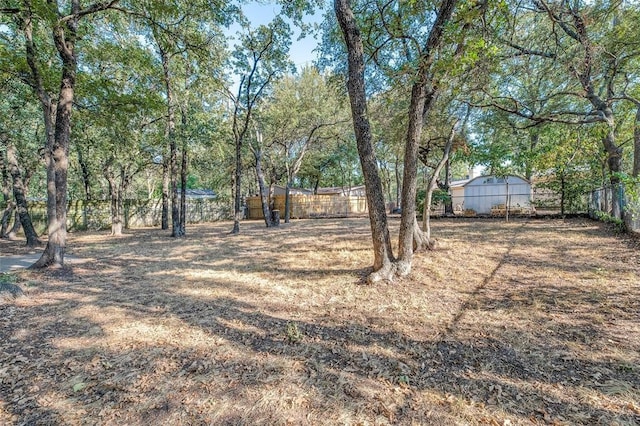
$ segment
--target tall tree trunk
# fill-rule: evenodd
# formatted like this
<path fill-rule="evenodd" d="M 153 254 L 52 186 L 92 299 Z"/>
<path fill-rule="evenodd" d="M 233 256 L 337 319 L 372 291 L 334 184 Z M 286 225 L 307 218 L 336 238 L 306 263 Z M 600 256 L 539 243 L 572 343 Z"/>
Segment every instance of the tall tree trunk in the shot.
<path fill-rule="evenodd" d="M 176 133 L 175 114 L 176 103 L 169 66 L 169 55 L 161 48 L 159 48 L 163 69 L 163 75 L 167 99 L 167 129 L 166 133 L 168 137 L 169 151 L 169 162 L 168 167 L 170 184 L 169 185 L 171 208 L 172 237 L 181 237 L 180 224 L 180 207 L 178 199 L 178 170 Z"/>
<path fill-rule="evenodd" d="M 637 109 L 635 117 L 634 130 L 634 147 L 633 168 L 632 173 L 634 177 L 640 177 L 640 103 L 636 104 Z"/>
<path fill-rule="evenodd" d="M 408 274 L 411 270 L 412 259 L 415 244 L 414 236 L 422 231 L 415 227 L 417 223 L 415 205 L 417 178 L 418 153 L 424 120 L 437 96 L 437 90 L 430 75 L 431 71 L 431 66 L 435 58 L 436 51 L 442 42 L 445 27 L 452 15 L 458 0 L 442 0 L 436 19 L 423 49 L 417 73 L 417 81 L 413 83 L 409 114 L 409 122 L 405 147 L 402 199 L 402 210 L 399 237 L 399 250 L 398 273 L 402 276 Z M 420 241 L 424 240 L 423 236 L 420 236 Z"/>
<path fill-rule="evenodd" d="M 63 61 L 63 70 L 58 101 L 54 101 L 45 89 L 43 79 L 37 61 L 37 54 L 32 35 L 32 24 L 31 15 L 24 20 L 25 49 L 27 63 L 30 69 L 33 89 L 39 101 L 42 110 L 46 136 L 45 153 L 47 192 L 47 223 L 49 240 L 42 256 L 31 268 L 41 268 L 49 266 L 62 266 L 63 262 L 64 246 L 66 242 L 66 210 L 64 214 L 64 229 L 60 229 L 59 222 L 62 218 L 58 213 L 58 194 L 59 190 L 56 185 L 57 169 L 66 167 L 63 145 L 61 154 L 59 150 L 60 143 L 64 144 L 64 139 L 58 141 L 58 137 L 64 134 L 65 120 L 57 116 L 60 109 L 66 110 L 70 113 L 73 96 L 73 85 L 75 81 L 75 59 L 73 55 L 73 42 L 75 37 L 74 22 L 70 23 L 70 37 L 72 42 L 66 51 L 64 47 L 64 37 L 61 38 L 58 29 L 53 33 L 59 55 Z M 71 83 L 71 99 L 68 99 L 68 89 L 64 88 Z M 61 238 L 63 242 L 62 248 L 60 244 Z"/>
<path fill-rule="evenodd" d="M 262 153 L 260 149 L 256 149 L 252 148 L 251 150 L 254 155 L 255 163 L 256 176 L 264 219 L 266 227 L 272 227 L 273 223 L 271 219 L 271 210 L 269 204 L 269 194 L 265 184 L 264 172 L 262 168 Z"/>
<path fill-rule="evenodd" d="M 608 85 L 606 89 L 607 100 L 603 99 L 594 86 L 593 77 L 593 66 L 596 49 L 591 42 L 583 16 L 575 9 L 568 10 L 572 17 L 575 28 L 575 33 L 566 33 L 580 43 L 584 51 L 583 64 L 577 75 L 584 91 L 587 99 L 593 107 L 599 113 L 607 127 L 607 133 L 601 140 L 608 157 L 607 161 L 609 172 L 609 182 L 612 188 L 612 216 L 616 218 L 622 218 L 621 202 L 619 189 L 620 179 L 619 174 L 622 170 L 622 147 L 616 145 L 614 113 L 610 104 L 613 97 L 612 84 Z"/>
<path fill-rule="evenodd" d="M 85 201 L 92 201 L 91 180 L 91 173 L 88 165 L 83 156 L 82 151 L 78 145 L 76 150 L 78 156 L 78 160 L 81 170 L 81 174 L 84 192 L 85 192 Z"/>
<path fill-rule="evenodd" d="M 365 69 L 363 45 L 360 32 L 357 26 L 349 0 L 334 0 L 334 9 L 346 43 L 348 55 L 348 79 L 347 84 L 358 151 L 365 183 L 374 253 L 373 273 L 367 278 L 370 283 L 392 279 L 395 273 L 395 267 L 387 221 L 382 184 L 378 172 L 367 109 L 364 73 Z"/>
<path fill-rule="evenodd" d="M 561 185 L 560 189 L 561 195 L 560 204 L 561 216 L 563 216 L 564 218 L 565 212 L 566 186 L 565 184 L 566 180 L 565 175 L 565 171 L 563 168 L 560 173 L 560 181 Z"/>
<path fill-rule="evenodd" d="M 640 101 L 636 106 L 637 109 L 635 117 L 634 128 L 634 148 L 633 167 L 632 174 L 635 178 L 640 177 Z"/>
<path fill-rule="evenodd" d="M 179 214 L 180 218 L 179 229 L 180 236 L 186 236 L 186 207 L 187 165 L 188 161 L 187 156 L 187 147 L 185 142 L 182 147 L 181 159 L 180 176 L 181 185 L 180 194 L 180 210 Z"/>
<path fill-rule="evenodd" d="M 444 184 L 441 189 L 448 194 L 450 194 L 451 175 L 450 166 L 450 155 L 447 155 L 447 159 L 445 165 L 445 179 Z M 445 215 L 454 215 L 452 197 L 450 196 L 445 200 L 445 207 L 444 211 Z"/>
<path fill-rule="evenodd" d="M 123 228 L 122 198 L 121 187 L 116 181 L 112 168 L 112 163 L 113 159 L 111 159 L 104 168 L 103 173 L 108 183 L 108 188 L 110 199 L 111 225 L 111 236 L 121 236 Z"/>
<path fill-rule="evenodd" d="M 401 207 L 401 202 L 402 182 L 400 170 L 400 160 L 397 155 L 395 158 L 395 165 L 394 169 L 396 185 L 395 204 L 397 208 Z"/>
<path fill-rule="evenodd" d="M 32 268 L 57 267 L 63 267 L 67 238 L 67 189 L 68 159 L 71 130 L 71 117 L 76 79 L 77 63 L 75 53 L 75 45 L 78 20 L 77 16 L 64 22 L 58 23 L 54 29 L 54 39 L 57 50 L 62 61 L 62 69 L 61 82 L 56 112 L 55 133 L 50 150 L 50 155 L 48 171 L 48 208 L 55 206 L 55 212 L 48 212 L 48 241 L 44 252 L 38 261 L 31 266 Z M 79 4 L 74 3 L 74 14 L 79 11 Z"/>
<path fill-rule="evenodd" d="M 19 240 L 18 235 L 17 235 L 21 228 L 21 223 L 18 211 L 15 211 L 14 216 L 13 224 L 11 228 L 7 234 L 7 238 L 10 240 Z"/>
<path fill-rule="evenodd" d="M 414 237 L 416 217 L 417 168 L 419 143 L 422 132 L 425 102 L 428 95 L 427 82 L 417 82 L 413 85 L 409 113 L 409 122 L 405 147 L 404 165 L 401 201 L 402 206 L 399 239 L 398 274 L 404 276 L 410 273 L 414 248 Z"/>
<path fill-rule="evenodd" d="M 8 238 L 8 233 L 9 221 L 15 210 L 15 204 L 7 198 L 5 198 L 7 205 L 3 212 L 2 216 L 0 220 L 0 238 Z"/>
<path fill-rule="evenodd" d="M 241 182 L 242 170 L 241 141 L 236 140 L 235 149 L 235 166 L 233 184 L 234 206 L 234 223 L 233 225 L 232 234 L 238 234 L 240 231 L 240 222 L 243 216 L 242 205 Z"/>
<path fill-rule="evenodd" d="M 187 212 L 186 203 L 186 199 L 188 163 L 188 155 L 187 148 L 188 150 L 187 138 L 185 133 L 186 131 L 187 119 L 185 109 L 182 109 L 182 130 L 181 134 L 182 138 L 182 145 L 180 173 L 181 188 L 180 193 L 180 222 L 179 226 L 180 236 L 186 236 L 186 216 Z"/>
<path fill-rule="evenodd" d="M 170 185 L 169 168 L 169 159 L 166 153 L 167 150 L 165 149 L 165 154 L 163 157 L 163 161 L 162 168 L 163 172 L 162 177 L 162 210 L 161 225 L 161 229 L 165 230 L 169 229 L 169 189 Z"/>
<path fill-rule="evenodd" d="M 290 213 L 291 207 L 290 196 L 290 192 L 291 182 L 287 181 L 285 189 L 285 214 L 284 219 L 286 224 L 290 222 Z"/>
<path fill-rule="evenodd" d="M 9 170 L 12 177 L 13 192 L 19 218 L 25 234 L 27 247 L 35 247 L 41 243 L 34 228 L 28 211 L 28 207 L 26 197 L 26 189 L 19 166 L 17 154 L 15 148 L 12 143 L 7 143 L 6 147 Z"/>
<path fill-rule="evenodd" d="M 12 202 L 11 197 L 11 186 L 6 158 L 4 153 L 0 153 L 0 189 L 5 203 L 5 207 L 0 220 L 0 238 L 6 238 L 10 218 L 14 211 L 15 207 L 15 203 Z"/>

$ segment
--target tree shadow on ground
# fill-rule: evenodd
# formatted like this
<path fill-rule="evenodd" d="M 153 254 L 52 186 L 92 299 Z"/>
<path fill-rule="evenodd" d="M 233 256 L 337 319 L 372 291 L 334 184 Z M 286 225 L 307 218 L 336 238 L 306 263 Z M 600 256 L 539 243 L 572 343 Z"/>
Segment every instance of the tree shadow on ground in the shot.
<path fill-rule="evenodd" d="M 187 280 L 177 272 L 185 268 L 195 269 L 191 258 L 208 264 L 202 250 L 196 248 L 167 265 L 167 260 L 148 256 L 146 261 L 130 259 L 140 255 L 137 241 L 118 258 L 106 257 L 92 269 L 45 273 L 40 277 L 49 284 L 37 290 L 48 296 L 39 303 L 3 306 L 0 380 L 1 410 L 17 423 L 112 423 L 145 424 L 149 422 L 195 424 L 327 424 L 360 422 L 410 424 L 477 424 L 510 418 L 512 423 L 549 422 L 581 424 L 640 423 L 637 323 L 627 341 L 619 339 L 616 321 L 633 321 L 638 309 L 638 285 L 624 292 L 603 287 L 600 295 L 577 285 L 560 285 L 554 282 L 510 282 L 509 288 L 501 285 L 522 260 L 520 243 L 537 230 L 525 223 L 509 229 L 509 241 L 485 275 L 468 288 L 452 290 L 461 301 L 445 323 L 412 323 L 408 328 L 394 322 L 393 313 L 353 306 L 348 294 L 335 311 L 291 306 L 289 299 L 274 297 L 268 283 L 261 287 L 206 265 L 200 266 L 206 274 Z M 378 291 L 392 298 L 413 297 L 430 285 L 411 282 L 381 289 L 353 290 L 372 293 Z M 248 253 L 237 257 L 238 276 L 248 270 L 254 280 L 267 269 L 254 267 L 264 261 Z M 277 277 L 295 280 L 282 289 L 297 292 L 295 277 L 306 275 L 316 281 L 324 277 L 310 269 L 282 269 Z M 356 275 L 352 269 L 328 270 L 328 281 Z M 178 249 L 169 245 L 155 247 L 155 253 Z M 495 241 L 484 239 L 491 246 L 505 237 L 495 232 Z M 268 239 L 251 243 L 251 247 L 268 245 Z M 589 354 L 589 344 L 601 353 Z M 636 300 L 624 302 L 625 294 Z"/>

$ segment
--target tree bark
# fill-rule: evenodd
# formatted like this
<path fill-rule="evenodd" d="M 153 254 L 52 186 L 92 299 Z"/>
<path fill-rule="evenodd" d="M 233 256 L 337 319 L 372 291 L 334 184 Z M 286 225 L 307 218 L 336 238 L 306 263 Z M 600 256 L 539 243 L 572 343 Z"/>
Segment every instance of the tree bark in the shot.
<path fill-rule="evenodd" d="M 241 143 L 236 142 L 235 151 L 235 167 L 233 184 L 234 204 L 234 222 L 232 230 L 232 234 L 238 234 L 240 231 L 240 222 L 243 215 L 242 208 L 241 185 L 242 166 L 241 151 Z"/>
<path fill-rule="evenodd" d="M 427 185 L 424 205 L 423 218 L 423 224 L 424 236 L 419 236 L 419 240 L 414 245 L 414 250 L 434 248 L 430 240 L 430 208 L 432 200 L 433 190 L 436 185 L 437 179 L 443 167 L 449 163 L 450 154 L 452 149 L 456 132 L 455 128 L 459 122 L 456 122 L 451 130 L 443 151 L 443 155 L 435 169 Z"/>
<path fill-rule="evenodd" d="M 163 170 L 162 179 L 162 205 L 161 230 L 169 230 L 169 189 L 170 185 L 169 168 L 169 160 L 167 155 L 163 155 L 162 172 Z M 165 148 L 165 154 L 168 152 Z"/>
<path fill-rule="evenodd" d="M 183 109 L 182 116 L 182 139 L 183 137 L 181 157 L 180 176 L 181 185 L 180 196 L 180 211 L 179 236 L 186 236 L 186 199 L 188 163 L 188 154 L 187 149 L 188 147 L 186 135 L 184 134 L 186 127 L 186 116 Z"/>
<path fill-rule="evenodd" d="M 262 210 L 266 227 L 272 227 L 273 223 L 271 219 L 271 210 L 269 204 L 269 194 L 266 187 L 265 183 L 264 172 L 262 168 L 262 152 L 258 147 L 257 149 L 252 147 L 251 150 L 254 155 L 255 163 L 256 178 L 258 186 L 261 203 Z"/>
<path fill-rule="evenodd" d="M 163 75 L 167 99 L 167 131 L 169 150 L 169 162 L 168 167 L 170 184 L 169 182 L 171 209 L 172 237 L 180 237 L 184 235 L 181 232 L 180 207 L 178 189 L 178 169 L 175 115 L 176 102 L 171 77 L 169 66 L 169 57 L 166 51 L 159 46 L 159 51 L 163 68 Z"/>
<path fill-rule="evenodd" d="M 111 225 L 111 236 L 121 236 L 122 234 L 124 220 L 123 215 L 121 186 L 116 181 L 112 168 L 112 163 L 113 159 L 111 159 L 104 168 L 103 173 L 108 183 L 108 189 L 110 197 Z"/>
<path fill-rule="evenodd" d="M 640 177 L 640 100 L 635 102 L 636 112 L 634 126 L 634 147 L 633 166 L 632 173 L 633 177 Z"/>
<path fill-rule="evenodd" d="M 9 237 L 8 233 L 9 221 L 11 217 L 15 210 L 15 203 L 11 202 L 9 199 L 5 198 L 7 205 L 3 212 L 2 217 L 0 220 L 0 238 L 7 238 Z"/>
<path fill-rule="evenodd" d="M 399 238 L 398 275 L 403 276 L 410 274 L 414 249 L 414 233 L 419 232 L 415 229 L 416 219 L 416 205 L 415 201 L 417 188 L 417 168 L 419 141 L 421 137 L 423 124 L 424 108 L 428 93 L 427 84 L 424 80 L 413 84 L 409 113 L 409 122 L 405 146 L 404 167 L 401 200 L 402 205 Z"/>
<path fill-rule="evenodd" d="M 33 225 L 28 210 L 28 206 L 26 196 L 26 189 L 19 166 L 17 154 L 15 148 L 11 143 L 6 143 L 7 161 L 12 179 L 13 193 L 16 204 L 17 212 L 21 224 L 25 234 L 27 246 L 34 247 L 41 244 Z"/>
<path fill-rule="evenodd" d="M 78 160 L 81 170 L 81 174 L 83 186 L 85 193 L 85 201 L 92 201 L 91 180 L 91 173 L 88 165 L 83 156 L 82 151 L 78 145 L 77 150 Z"/>
<path fill-rule="evenodd" d="M 364 73 L 365 67 L 363 46 L 360 32 L 357 26 L 349 0 L 334 0 L 334 9 L 346 43 L 348 55 L 348 78 L 347 85 L 350 101 L 354 128 L 360 161 L 364 177 L 374 252 L 373 272 L 368 278 L 369 283 L 375 283 L 384 280 L 391 280 L 395 274 L 396 267 L 394 261 L 387 221 L 382 184 L 378 172 L 367 109 Z"/>
<path fill-rule="evenodd" d="M 291 183 L 287 182 L 285 189 L 285 223 L 289 223 L 290 221 L 290 213 L 291 207 L 290 192 Z"/>
<path fill-rule="evenodd" d="M 48 212 L 48 240 L 46 248 L 39 260 L 30 268 L 63 267 L 67 236 L 67 189 L 68 159 L 71 129 L 71 117 L 76 79 L 77 63 L 75 52 L 75 45 L 78 21 L 77 16 L 63 22 L 59 22 L 54 29 L 54 40 L 62 65 L 61 81 L 56 113 L 54 137 L 49 151 L 48 178 L 48 210 L 53 210 Z M 73 14 L 79 12 L 79 4 L 73 2 Z"/>
<path fill-rule="evenodd" d="M 429 111 L 437 96 L 437 89 L 433 81 L 431 66 L 434 61 L 437 48 L 441 45 L 445 28 L 453 13 L 458 0 L 442 0 L 436 19 L 424 47 L 420 59 L 415 83 L 413 85 L 409 113 L 409 121 L 405 148 L 402 199 L 402 208 L 399 238 L 398 274 L 402 276 L 407 275 L 411 270 L 414 247 L 414 235 L 419 234 L 421 230 L 414 228 L 417 223 L 415 205 L 417 182 L 417 174 L 418 154 L 424 119 Z"/>
<path fill-rule="evenodd" d="M 6 205 L 0 220 L 0 238 L 7 238 L 7 231 L 9 224 L 9 220 L 15 209 L 15 203 L 12 202 L 11 197 L 11 185 L 9 177 L 7 162 L 5 156 L 0 153 L 0 187 L 4 201 Z"/>

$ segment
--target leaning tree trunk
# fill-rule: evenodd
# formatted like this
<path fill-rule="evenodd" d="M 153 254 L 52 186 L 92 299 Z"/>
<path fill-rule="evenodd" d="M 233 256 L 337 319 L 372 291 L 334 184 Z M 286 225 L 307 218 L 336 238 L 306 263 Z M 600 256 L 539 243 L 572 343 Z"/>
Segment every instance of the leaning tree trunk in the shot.
<path fill-rule="evenodd" d="M 12 178 L 13 192 L 19 219 L 25 234 L 27 246 L 34 247 L 41 244 L 33 225 L 28 210 L 26 195 L 26 190 L 20 169 L 18 164 L 18 160 L 14 146 L 9 142 L 6 147 L 8 164 Z"/>
<path fill-rule="evenodd" d="M 26 60 L 30 70 L 35 94 L 40 102 L 45 129 L 46 139 L 44 157 L 46 165 L 47 197 L 47 229 L 49 240 L 41 258 L 30 268 L 41 268 L 49 266 L 63 266 L 64 245 L 66 241 L 66 210 L 62 212 L 58 207 L 59 195 L 62 188 L 57 188 L 57 183 L 64 173 L 66 178 L 67 159 L 65 153 L 65 143 L 68 153 L 68 137 L 65 142 L 65 135 L 70 133 L 70 129 L 64 127 L 70 124 L 68 118 L 58 116 L 59 110 L 70 115 L 73 97 L 73 87 L 75 83 L 75 59 L 73 55 L 73 42 L 75 38 L 75 28 L 76 22 L 72 20 L 68 24 L 71 43 L 65 44 L 64 34 L 60 34 L 60 29 L 56 28 L 54 35 L 57 50 L 63 62 L 63 70 L 58 101 L 54 102 L 45 89 L 44 84 L 37 61 L 37 54 L 32 35 L 32 21 L 28 19 L 24 28 Z M 66 180 L 64 186 L 66 207 Z M 63 219 L 64 229 L 59 225 Z"/>
<path fill-rule="evenodd" d="M 7 239 L 14 241 L 14 240 L 18 240 L 18 234 L 20 231 L 22 227 L 19 214 L 18 211 L 15 211 L 13 224 L 7 235 Z"/>
<path fill-rule="evenodd" d="M 365 67 L 363 45 L 360 32 L 358 28 L 348 0 L 335 0 L 334 9 L 346 43 L 348 55 L 348 77 L 347 84 L 358 151 L 364 177 L 374 252 L 373 272 L 368 278 L 369 283 L 373 283 L 383 280 L 391 280 L 395 273 L 395 263 L 393 255 L 387 221 L 382 184 L 378 172 L 367 109 L 364 73 Z"/>
<path fill-rule="evenodd" d="M 427 185 L 423 214 L 423 224 L 424 234 L 423 236 L 419 235 L 418 240 L 414 244 L 414 250 L 433 248 L 433 244 L 430 240 L 431 233 L 430 224 L 430 209 L 432 201 L 433 190 L 436 185 L 437 179 L 443 167 L 449 164 L 450 153 L 453 146 L 455 135 L 455 128 L 458 122 L 456 122 L 450 133 L 444 148 L 442 157 L 435 169 Z"/>
<path fill-rule="evenodd" d="M 11 184 L 9 178 L 8 167 L 4 156 L 0 156 L 0 185 L 4 201 L 6 205 L 0 220 L 0 238 L 7 238 L 7 231 L 9 224 L 9 220 L 15 209 L 15 204 L 11 200 Z"/>
<path fill-rule="evenodd" d="M 0 238 L 8 238 L 8 232 L 7 232 L 9 224 L 10 219 L 15 210 L 15 203 L 11 202 L 8 198 L 6 198 L 7 206 L 3 212 L 2 217 L 0 220 Z"/>

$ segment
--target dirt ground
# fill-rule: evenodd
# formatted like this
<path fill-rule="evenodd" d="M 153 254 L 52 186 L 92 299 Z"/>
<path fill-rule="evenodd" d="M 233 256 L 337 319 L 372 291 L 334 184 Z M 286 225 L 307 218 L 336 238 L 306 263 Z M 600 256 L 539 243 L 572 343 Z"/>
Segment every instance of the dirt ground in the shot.
<path fill-rule="evenodd" d="M 636 242 L 590 220 L 434 220 L 433 233 L 440 241 L 440 250 L 418 255 L 410 278 L 378 286 L 361 285 L 373 258 L 367 219 L 302 220 L 267 231 L 260 222 L 243 223 L 240 236 L 229 235 L 231 223 L 189 226 L 187 238 L 176 240 L 159 230 L 134 230 L 119 239 L 96 233 L 71 234 L 69 251 L 84 261 L 62 270 L 1 275 L 0 280 L 20 285 L 26 296 L 0 298 L 0 424 L 228 425 L 479 425 L 579 424 L 640 425 L 640 253 Z M 19 244 L 4 241 L 0 246 L 2 254 L 26 252 Z"/>

